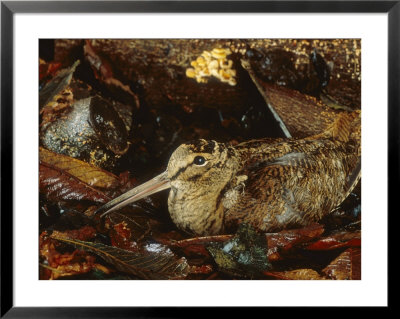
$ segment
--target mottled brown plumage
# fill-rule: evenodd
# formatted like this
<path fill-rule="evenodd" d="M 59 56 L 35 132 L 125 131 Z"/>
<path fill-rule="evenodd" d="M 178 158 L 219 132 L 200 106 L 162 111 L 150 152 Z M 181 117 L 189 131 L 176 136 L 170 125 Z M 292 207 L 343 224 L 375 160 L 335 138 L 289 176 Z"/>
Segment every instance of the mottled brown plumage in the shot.
<path fill-rule="evenodd" d="M 348 195 L 360 177 L 360 158 L 361 154 L 360 135 L 360 111 L 341 114 L 333 125 L 321 134 L 303 139 L 266 139 L 254 140 L 234 146 L 203 140 L 187 143 L 179 146 L 171 156 L 166 172 L 121 198 L 115 200 L 100 210 L 108 212 L 160 190 L 171 187 L 168 200 L 168 207 L 172 219 L 179 228 L 198 235 L 220 234 L 229 230 L 242 222 L 247 222 L 262 231 L 274 231 L 290 227 L 303 226 L 319 220 L 340 204 Z"/>

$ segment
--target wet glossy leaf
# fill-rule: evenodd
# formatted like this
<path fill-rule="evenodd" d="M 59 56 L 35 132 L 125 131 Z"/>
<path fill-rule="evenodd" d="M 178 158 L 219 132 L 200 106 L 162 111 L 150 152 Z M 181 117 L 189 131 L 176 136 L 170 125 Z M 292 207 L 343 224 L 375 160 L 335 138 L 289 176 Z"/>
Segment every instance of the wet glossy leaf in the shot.
<path fill-rule="evenodd" d="M 112 265 L 118 270 L 130 274 L 137 276 L 144 279 L 183 279 L 189 272 L 189 268 L 185 258 L 178 258 L 165 246 L 158 244 L 149 244 L 141 253 L 133 252 L 118 248 L 97 243 L 87 242 L 62 238 L 53 237 L 60 241 L 74 246 L 85 251 L 88 251 L 97 255 Z"/>
<path fill-rule="evenodd" d="M 223 243 L 214 243 L 207 247 L 208 250 L 221 270 L 228 273 L 248 277 L 256 277 L 263 271 L 268 270 L 271 266 L 267 257 L 268 250 L 265 235 L 257 233 L 249 224 L 241 224 L 237 232 L 233 238 Z"/>
<path fill-rule="evenodd" d="M 327 275 L 329 278 L 339 280 L 361 280 L 361 248 L 349 248 L 341 254 L 325 268 L 323 269 L 323 273 Z"/>
<path fill-rule="evenodd" d="M 286 230 L 276 233 L 267 233 L 268 247 L 268 257 L 270 261 L 274 260 L 278 260 L 282 258 L 280 253 L 289 251 L 292 248 L 299 244 L 309 242 L 312 240 L 321 236 L 324 231 L 324 227 L 318 223 L 313 225 L 299 229 Z"/>
<path fill-rule="evenodd" d="M 274 261 L 282 259 L 280 253 L 286 252 L 295 247 L 313 240 L 321 236 L 324 231 L 324 227 L 318 223 L 313 225 L 299 229 L 284 230 L 277 233 L 269 233 L 265 234 L 268 245 L 268 257 L 270 261 Z M 166 244 L 172 247 L 181 248 L 185 254 L 197 254 L 207 256 L 209 256 L 206 246 L 213 242 L 224 242 L 232 239 L 234 235 L 218 235 L 212 236 L 198 237 L 174 241 L 165 241 Z"/>
<path fill-rule="evenodd" d="M 41 162 L 39 166 L 39 189 L 40 193 L 44 194 L 48 200 L 56 202 L 63 201 L 89 201 L 101 204 L 108 202 L 110 198 L 100 191 L 81 181 L 80 179 L 61 169 L 53 166 L 47 163 Z"/>
<path fill-rule="evenodd" d="M 171 247 L 180 248 L 182 249 L 185 255 L 202 255 L 207 257 L 210 256 L 208 251 L 206 247 L 212 243 L 221 242 L 225 242 L 232 239 L 233 235 L 215 235 L 217 236 L 212 236 L 198 237 L 186 239 L 178 240 L 164 240 L 163 242 Z"/>
<path fill-rule="evenodd" d="M 343 232 L 337 233 L 327 237 L 322 238 L 319 240 L 308 245 L 306 249 L 313 250 L 330 250 L 345 247 L 361 247 L 361 231 L 357 231 L 355 232 Z"/>
<path fill-rule="evenodd" d="M 126 208 L 126 212 L 122 211 L 113 212 L 109 214 L 106 219 L 106 224 L 117 233 L 111 231 L 110 236 L 123 246 L 117 245 L 116 246 L 121 248 L 126 249 L 120 241 L 124 241 L 125 243 L 129 245 L 126 241 L 133 241 L 137 242 L 142 241 L 147 234 L 151 232 L 151 226 L 152 220 L 145 214 L 140 212 L 142 209 L 137 204 L 133 207 Z M 115 229 L 115 227 L 121 227 L 116 225 L 124 225 L 126 231 L 122 231 L 122 229 Z M 136 214 L 135 210 L 139 211 Z M 118 237 L 123 236 L 120 238 Z"/>
<path fill-rule="evenodd" d="M 42 163 L 47 163 L 60 170 L 66 172 L 82 181 L 83 182 L 89 185 L 97 188 L 108 189 L 114 189 L 120 185 L 118 177 L 111 173 L 89 164 L 80 160 L 76 159 L 63 155 L 55 153 L 40 147 L 39 150 L 39 158 Z"/>
<path fill-rule="evenodd" d="M 110 232 L 110 237 L 112 245 L 113 246 L 126 250 L 132 251 L 134 252 L 138 252 L 139 248 L 137 244 L 132 238 L 131 230 L 129 228 L 126 222 L 120 222 L 122 223 L 114 224 L 112 229 Z"/>
<path fill-rule="evenodd" d="M 57 46 L 69 60 L 55 59 L 70 66 L 78 57 L 86 59 L 74 75 L 87 84 L 78 83 L 76 78 L 47 105 L 49 112 L 41 111 L 41 145 L 56 152 L 80 159 L 116 173 L 126 172 L 118 177 L 119 185 L 112 189 L 96 185 L 76 175 L 80 181 L 112 199 L 138 184 L 132 177 L 146 179 L 165 166 L 172 151 L 181 143 L 199 138 L 212 139 L 233 144 L 260 137 L 270 136 L 268 105 L 283 120 L 282 123 L 295 138 L 319 133 L 337 117 L 338 110 L 329 108 L 324 99 L 305 95 L 290 89 L 291 82 L 301 91 L 298 81 L 309 75 L 304 67 L 305 63 L 318 75 L 327 93 L 332 95 L 331 84 L 335 80 L 338 84 L 335 97 L 346 95 L 349 82 L 342 82 L 344 72 L 350 77 L 361 75 L 358 69 L 360 57 L 359 43 L 319 40 L 259 40 L 247 46 L 253 40 L 230 41 L 186 40 L 72 40 L 77 45 L 70 55 L 65 45 Z M 47 200 L 41 193 L 40 231 L 53 231 L 53 235 L 69 240 L 90 241 L 144 256 L 157 256 L 172 253 L 177 261 L 180 256 L 185 256 L 189 265 L 188 276 L 177 277 L 188 279 L 235 279 L 239 277 L 266 279 L 300 280 L 345 278 L 358 269 L 350 255 L 341 255 L 348 248 L 359 249 L 361 238 L 353 232 L 360 229 L 360 207 L 352 203 L 346 212 L 341 208 L 331 214 L 318 225 L 262 235 L 268 249 L 251 250 L 259 245 L 254 241 L 247 244 L 238 234 L 190 238 L 172 223 L 166 206 L 167 192 L 158 195 L 156 202 L 145 200 L 108 215 L 99 225 L 93 214 L 99 203 L 82 201 L 61 203 Z M 53 239 L 52 264 L 46 262 L 46 250 L 41 248 L 40 272 L 47 272 L 47 278 L 84 279 L 137 279 L 142 269 L 125 272 L 122 265 L 114 260 L 106 262 L 95 254 L 82 251 L 81 245 L 69 245 Z M 235 87 L 213 82 L 199 84 L 185 77 L 185 68 L 203 50 L 210 50 L 215 46 L 235 48 L 233 59 L 239 82 Z M 274 81 L 287 88 L 260 80 L 255 87 L 250 74 L 240 67 L 241 58 L 260 61 L 267 77 L 273 72 Z M 267 61 L 253 49 L 260 49 L 275 46 L 281 50 Z M 289 61 L 286 51 L 301 54 L 303 60 Z M 135 109 L 135 94 L 139 94 L 143 107 Z M 318 49 L 312 57 L 312 66 L 307 59 L 313 47 Z M 332 59 L 332 54 L 340 51 L 341 59 Z M 130 147 L 126 154 L 117 154 L 125 149 L 125 141 Z M 215 257 L 207 249 L 208 245 L 216 249 Z M 42 80 L 41 88 L 55 73 Z M 122 121 L 114 121 L 115 114 L 114 109 Z M 357 106 L 357 100 L 345 105 Z M 274 267 L 265 267 L 264 259 Z M 72 175 L 66 167 L 58 167 Z M 52 161 L 48 166 L 58 166 Z M 347 66 L 347 58 L 352 59 Z M 87 257 L 103 265 L 96 264 Z"/>

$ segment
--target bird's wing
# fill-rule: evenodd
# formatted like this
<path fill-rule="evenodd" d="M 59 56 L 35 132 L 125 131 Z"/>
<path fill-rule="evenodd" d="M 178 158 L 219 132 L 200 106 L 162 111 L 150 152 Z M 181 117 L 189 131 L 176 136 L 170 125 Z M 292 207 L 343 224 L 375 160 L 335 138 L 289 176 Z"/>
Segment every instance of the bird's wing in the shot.
<path fill-rule="evenodd" d="M 288 226 L 302 226 L 318 220 L 337 206 L 348 194 L 350 180 L 349 176 L 356 169 L 358 156 L 352 149 L 352 145 L 326 139 L 312 141 L 306 141 L 286 143 L 283 147 L 287 152 L 278 152 L 279 156 L 272 158 L 270 154 L 263 160 L 258 157 L 256 161 L 249 160 L 248 164 L 239 172 L 237 176 L 247 176 L 242 192 L 237 197 L 237 201 L 226 213 L 227 224 L 245 221 L 250 223 L 262 230 L 275 230 L 284 228 Z"/>

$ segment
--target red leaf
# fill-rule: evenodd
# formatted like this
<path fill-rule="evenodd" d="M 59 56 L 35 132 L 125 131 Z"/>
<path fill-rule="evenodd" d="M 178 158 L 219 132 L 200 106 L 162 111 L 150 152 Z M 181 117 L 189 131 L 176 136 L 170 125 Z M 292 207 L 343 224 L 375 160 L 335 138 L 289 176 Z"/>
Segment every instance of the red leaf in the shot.
<path fill-rule="evenodd" d="M 61 67 L 61 63 L 56 63 L 53 62 L 49 63 L 40 63 L 39 66 L 39 79 L 40 81 L 45 78 L 48 77 L 53 77 L 60 68 Z"/>
<path fill-rule="evenodd" d="M 341 254 L 325 268 L 324 268 L 322 272 L 332 279 L 341 280 L 361 280 L 361 248 L 349 248 Z"/>
<path fill-rule="evenodd" d="M 286 230 L 276 233 L 267 233 L 266 235 L 268 243 L 268 257 L 270 261 L 281 260 L 280 252 L 287 251 L 296 245 L 310 241 L 320 236 L 324 231 L 323 225 L 315 224 L 301 229 Z M 232 239 L 233 235 L 218 235 L 212 236 L 198 237 L 176 241 L 162 241 L 167 245 L 173 247 L 182 248 L 186 255 L 196 254 L 205 256 L 209 256 L 209 252 L 204 247 L 212 242 L 223 242 Z"/>
<path fill-rule="evenodd" d="M 207 265 L 197 266 L 190 266 L 190 274 L 208 274 L 212 272 L 213 271 L 213 267 L 210 265 L 209 265 L 205 264 Z"/>
<path fill-rule="evenodd" d="M 308 245 L 306 249 L 313 250 L 330 250 L 345 247 L 361 247 L 361 231 L 355 232 L 346 232 L 335 234 L 331 236 L 323 238 L 315 242 Z"/>
<path fill-rule="evenodd" d="M 308 242 L 320 236 L 324 231 L 323 226 L 319 224 L 315 224 L 301 229 L 286 230 L 276 233 L 270 233 L 266 234 L 268 242 L 268 257 L 270 261 L 273 261 L 281 259 L 280 252 L 287 251 L 296 245 L 303 243 Z"/>
<path fill-rule="evenodd" d="M 55 202 L 62 201 L 72 201 L 70 200 L 80 201 L 84 200 L 102 204 L 109 202 L 110 198 L 100 191 L 92 187 L 66 172 L 47 163 L 41 162 L 39 166 L 39 191 L 43 194 L 50 200 Z"/>
<path fill-rule="evenodd" d="M 162 242 L 169 246 L 183 249 L 184 255 L 197 255 L 210 256 L 208 252 L 204 247 L 212 242 L 223 242 L 231 239 L 234 235 L 218 235 L 214 236 L 210 236 L 190 238 L 177 241 L 170 241 L 166 240 Z"/>
<path fill-rule="evenodd" d="M 123 222 L 116 224 L 113 225 L 113 228 L 110 233 L 111 242 L 113 246 L 123 249 L 135 252 L 138 252 L 139 248 L 136 242 L 132 240 L 132 236 L 131 231 L 128 227 L 127 223 L 123 221 Z"/>
<path fill-rule="evenodd" d="M 95 266 L 95 257 L 85 252 L 77 250 L 77 249 L 72 252 L 60 253 L 56 249 L 58 242 L 48 237 L 47 232 L 43 232 L 40 236 L 39 241 L 39 249 L 41 258 L 45 261 L 40 265 L 46 269 L 39 274 L 41 274 L 40 279 L 57 279 L 60 277 L 68 276 L 86 273 L 92 270 Z M 66 233 L 61 233 L 57 232 L 57 234 L 67 238 Z"/>

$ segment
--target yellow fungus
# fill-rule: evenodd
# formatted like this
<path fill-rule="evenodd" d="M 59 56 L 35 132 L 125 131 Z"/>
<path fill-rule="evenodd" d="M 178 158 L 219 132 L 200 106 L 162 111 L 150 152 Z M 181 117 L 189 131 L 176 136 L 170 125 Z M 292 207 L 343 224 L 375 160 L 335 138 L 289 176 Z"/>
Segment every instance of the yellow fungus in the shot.
<path fill-rule="evenodd" d="M 233 78 L 231 78 L 228 82 L 229 85 L 234 86 L 237 84 L 236 80 Z"/>
<path fill-rule="evenodd" d="M 202 58 L 203 56 L 205 60 L 211 60 L 211 53 L 207 51 L 203 51 L 202 56 Z"/>
<path fill-rule="evenodd" d="M 190 78 L 194 78 L 196 77 L 196 73 L 195 69 L 190 68 L 186 70 L 186 76 Z"/>
<path fill-rule="evenodd" d="M 209 78 L 209 77 L 213 76 L 223 82 L 233 86 L 237 83 L 234 77 L 236 76 L 236 70 L 232 69 L 233 61 L 226 59 L 226 56 L 232 53 L 230 49 L 220 48 L 214 48 L 211 52 L 207 51 L 203 51 L 201 55 L 195 60 L 190 62 L 190 64 L 193 68 L 186 69 L 186 76 L 190 78 L 194 78 L 199 83 L 207 83 Z"/>
<path fill-rule="evenodd" d="M 217 53 L 213 52 L 211 53 L 212 57 L 213 57 L 217 59 L 225 59 L 226 57 L 225 51 L 224 53 Z"/>
<path fill-rule="evenodd" d="M 235 77 L 236 75 L 236 70 L 234 69 L 229 69 L 227 70 L 232 77 Z"/>
<path fill-rule="evenodd" d="M 211 75 L 215 76 L 215 77 L 219 78 L 219 73 L 217 68 L 212 69 L 209 71 L 211 71 Z"/>
<path fill-rule="evenodd" d="M 231 60 L 219 60 L 219 64 L 222 69 L 231 69 L 232 65 L 233 65 L 233 61 Z"/>
<path fill-rule="evenodd" d="M 222 79 L 226 80 L 229 80 L 231 77 L 232 76 L 228 73 L 224 71 L 226 70 L 221 69 L 219 72 L 220 77 L 221 75 L 221 81 Z"/>
<path fill-rule="evenodd" d="M 218 69 L 219 64 L 218 61 L 219 60 L 213 60 L 208 64 L 208 68 L 211 69 Z"/>

